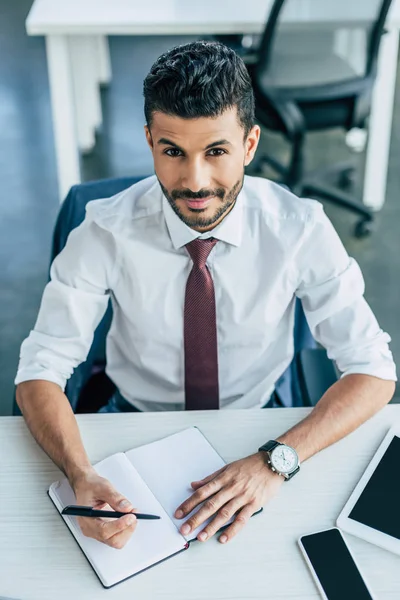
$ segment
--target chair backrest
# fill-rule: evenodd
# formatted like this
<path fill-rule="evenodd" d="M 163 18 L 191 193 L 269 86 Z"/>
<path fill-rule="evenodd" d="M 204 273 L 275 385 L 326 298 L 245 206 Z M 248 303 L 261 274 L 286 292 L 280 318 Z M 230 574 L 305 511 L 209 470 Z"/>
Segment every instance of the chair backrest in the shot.
<path fill-rule="evenodd" d="M 393 0 L 320 0 L 274 0 L 258 50 L 257 77 L 264 82 L 269 79 L 271 87 L 284 88 L 311 87 L 343 82 L 376 75 L 377 56 L 387 14 Z"/>
<path fill-rule="evenodd" d="M 74 229 L 84 220 L 87 203 L 94 200 L 113 196 L 141 180 L 144 177 L 129 177 L 112 179 L 83 183 L 72 187 L 62 205 L 54 228 L 51 258 L 51 263 L 64 247 L 70 233 Z M 94 368 L 105 367 L 105 349 L 106 337 L 111 323 L 112 315 L 111 303 L 109 303 L 108 309 L 95 331 L 93 342 L 86 361 L 77 367 L 67 383 L 65 392 L 75 413 L 82 389 L 92 374 Z"/>

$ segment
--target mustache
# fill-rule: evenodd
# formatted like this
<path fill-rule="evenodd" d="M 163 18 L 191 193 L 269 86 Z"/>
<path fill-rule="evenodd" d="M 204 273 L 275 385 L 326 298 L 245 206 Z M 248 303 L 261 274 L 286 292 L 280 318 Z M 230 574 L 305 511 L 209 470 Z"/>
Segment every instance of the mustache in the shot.
<path fill-rule="evenodd" d="M 170 194 L 173 200 L 182 199 L 193 199 L 191 200 L 200 199 L 205 199 L 214 196 L 216 196 L 220 198 L 224 198 L 225 193 L 222 188 L 219 188 L 215 190 L 201 190 L 198 192 L 193 192 L 190 190 L 173 190 Z"/>

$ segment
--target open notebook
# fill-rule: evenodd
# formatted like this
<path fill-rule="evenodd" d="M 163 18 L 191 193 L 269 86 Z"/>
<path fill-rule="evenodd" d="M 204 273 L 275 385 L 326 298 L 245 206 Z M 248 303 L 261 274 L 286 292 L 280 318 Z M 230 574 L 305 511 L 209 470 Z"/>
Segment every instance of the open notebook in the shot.
<path fill-rule="evenodd" d="M 194 492 L 189 483 L 196 480 L 201 480 L 226 464 L 197 427 L 191 427 L 161 440 L 121 453 L 114 454 L 95 465 L 96 471 L 111 482 L 115 488 L 129 499 L 139 512 L 161 515 L 161 520 L 148 521 L 138 520 L 136 529 L 130 540 L 122 550 L 112 548 L 83 535 L 75 517 L 62 516 L 104 586 L 108 588 L 186 549 L 204 527 L 204 524 L 186 537 L 179 532 L 179 528 L 186 520 L 176 520 L 173 515 L 178 506 Z M 66 505 L 76 504 L 74 493 L 66 479 L 51 484 L 48 494 L 60 513 Z"/>

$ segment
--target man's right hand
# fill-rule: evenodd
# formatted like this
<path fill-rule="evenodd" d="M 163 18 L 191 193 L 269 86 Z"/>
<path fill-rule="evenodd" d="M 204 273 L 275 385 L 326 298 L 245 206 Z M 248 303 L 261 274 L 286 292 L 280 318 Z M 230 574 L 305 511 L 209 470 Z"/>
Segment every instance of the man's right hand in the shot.
<path fill-rule="evenodd" d="M 96 509 L 112 510 L 129 513 L 135 509 L 129 501 L 114 488 L 108 480 L 99 476 L 94 469 L 78 476 L 71 483 L 75 493 L 77 505 L 89 506 Z M 119 549 L 123 548 L 130 538 L 136 527 L 137 520 L 133 513 L 116 519 L 98 518 L 85 518 L 79 517 L 78 522 L 82 531 L 85 536 L 93 538 L 110 546 Z"/>

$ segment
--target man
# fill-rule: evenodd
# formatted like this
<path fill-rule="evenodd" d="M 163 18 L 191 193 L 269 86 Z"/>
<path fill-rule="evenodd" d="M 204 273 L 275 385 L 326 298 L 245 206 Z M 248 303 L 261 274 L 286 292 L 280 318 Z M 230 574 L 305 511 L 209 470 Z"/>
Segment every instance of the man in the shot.
<path fill-rule="evenodd" d="M 232 539 L 254 513 L 276 493 L 284 480 L 296 473 L 300 462 L 350 433 L 388 403 L 394 393 L 395 367 L 388 346 L 389 336 L 381 330 L 363 297 L 364 283 L 358 266 L 347 254 L 318 202 L 300 199 L 266 179 L 244 177 L 244 168 L 253 160 L 261 130 L 254 123 L 254 101 L 251 83 L 242 60 L 232 51 L 219 43 L 198 42 L 172 49 L 157 60 L 144 82 L 146 137 L 153 155 L 156 175 L 109 199 L 89 203 L 84 223 L 70 234 L 65 250 L 54 261 L 35 327 L 23 344 L 17 378 L 17 400 L 33 436 L 71 481 L 78 504 L 132 511 L 134 506 L 95 472 L 82 445 L 77 424 L 63 389 L 74 368 L 87 357 L 94 330 L 105 311 L 110 295 L 113 303 L 113 320 L 107 343 L 107 372 L 119 391 L 105 411 L 258 408 L 268 405 L 273 385 L 293 358 L 294 299 L 300 297 L 313 335 L 324 345 L 344 376 L 326 392 L 307 418 L 263 448 L 192 485 L 194 494 L 176 510 L 184 534 L 213 517 L 198 537 L 204 542 L 234 515 L 234 521 L 218 539 L 222 542 Z M 80 519 L 83 532 L 117 549 L 124 546 L 137 526 L 133 513 L 116 520 Z M 204 505 L 186 521 L 186 516 L 204 500 Z"/>

